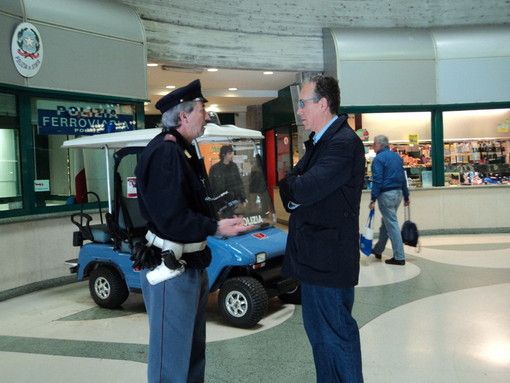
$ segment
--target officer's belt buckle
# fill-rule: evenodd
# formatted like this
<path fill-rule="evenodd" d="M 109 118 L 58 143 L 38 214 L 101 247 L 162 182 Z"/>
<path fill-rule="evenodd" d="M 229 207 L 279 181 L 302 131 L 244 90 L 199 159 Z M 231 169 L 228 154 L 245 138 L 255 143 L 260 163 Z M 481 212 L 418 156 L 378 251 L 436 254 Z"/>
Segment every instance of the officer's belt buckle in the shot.
<path fill-rule="evenodd" d="M 155 246 L 159 248 L 163 251 L 172 251 L 178 261 L 184 253 L 190 253 L 204 250 L 207 244 L 207 240 L 199 242 L 191 243 L 179 243 L 161 238 L 156 235 L 149 230 L 148 230 L 145 236 L 148 242 L 147 246 Z"/>

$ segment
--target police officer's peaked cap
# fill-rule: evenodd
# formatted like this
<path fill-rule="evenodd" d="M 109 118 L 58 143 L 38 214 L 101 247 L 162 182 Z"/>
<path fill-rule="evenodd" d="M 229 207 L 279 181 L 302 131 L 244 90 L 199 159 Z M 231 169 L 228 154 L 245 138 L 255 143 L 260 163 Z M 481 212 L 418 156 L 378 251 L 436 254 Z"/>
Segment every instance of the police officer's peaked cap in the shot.
<path fill-rule="evenodd" d="M 183 87 L 174 90 L 163 97 L 154 105 L 162 113 L 164 113 L 170 109 L 184 102 L 189 101 L 200 101 L 207 102 L 208 100 L 204 98 L 201 92 L 201 84 L 198 78 L 187 85 Z"/>

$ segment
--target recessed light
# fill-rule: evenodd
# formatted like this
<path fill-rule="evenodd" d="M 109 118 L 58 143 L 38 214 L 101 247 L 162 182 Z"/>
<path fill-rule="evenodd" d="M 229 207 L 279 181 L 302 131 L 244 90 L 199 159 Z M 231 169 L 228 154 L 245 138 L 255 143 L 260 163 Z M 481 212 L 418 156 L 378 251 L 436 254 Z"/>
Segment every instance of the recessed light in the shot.
<path fill-rule="evenodd" d="M 150 67 L 156 67 L 159 65 L 156 63 L 147 63 L 147 66 Z"/>
<path fill-rule="evenodd" d="M 230 91 L 236 91 L 239 89 L 235 87 L 232 87 L 227 89 Z"/>
<path fill-rule="evenodd" d="M 169 85 L 165 87 L 168 89 L 175 89 L 176 87 L 177 86 Z"/>
<path fill-rule="evenodd" d="M 264 71 L 263 74 L 266 75 L 271 75 L 274 73 L 271 71 Z"/>
<path fill-rule="evenodd" d="M 216 68 L 208 68 L 207 71 L 210 72 L 216 72 L 219 70 Z"/>

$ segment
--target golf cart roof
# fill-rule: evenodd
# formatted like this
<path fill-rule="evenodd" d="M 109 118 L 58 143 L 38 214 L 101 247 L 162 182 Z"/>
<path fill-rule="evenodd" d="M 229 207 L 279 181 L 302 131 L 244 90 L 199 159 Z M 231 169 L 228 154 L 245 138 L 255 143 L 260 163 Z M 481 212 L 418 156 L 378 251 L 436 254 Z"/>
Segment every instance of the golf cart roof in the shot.
<path fill-rule="evenodd" d="M 155 136 L 161 132 L 160 128 L 135 130 L 87 136 L 64 141 L 61 148 L 102 148 L 107 147 L 113 149 L 119 149 L 125 147 L 135 147 L 146 146 Z M 205 141 L 219 141 L 244 138 L 249 139 L 263 139 L 264 137 L 260 131 L 242 128 L 232 125 L 219 125 L 208 123 L 205 128 L 204 135 L 197 139 L 198 142 Z"/>

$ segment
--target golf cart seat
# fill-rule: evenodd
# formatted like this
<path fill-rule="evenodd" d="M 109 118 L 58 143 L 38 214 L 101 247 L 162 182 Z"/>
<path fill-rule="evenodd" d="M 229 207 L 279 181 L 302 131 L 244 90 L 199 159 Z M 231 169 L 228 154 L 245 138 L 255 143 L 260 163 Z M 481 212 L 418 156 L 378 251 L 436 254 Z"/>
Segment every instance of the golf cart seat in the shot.
<path fill-rule="evenodd" d="M 126 147 L 121 149 L 114 154 L 115 163 L 114 170 L 114 205 L 112 214 L 106 214 L 106 221 L 114 242 L 114 248 L 123 252 L 130 253 L 136 243 L 141 241 L 145 241 L 146 223 L 140 212 L 137 198 L 128 198 L 123 193 L 123 183 L 122 178 L 119 172 L 119 166 L 123 158 L 130 155 L 137 155 L 144 149 L 139 147 Z"/>
<path fill-rule="evenodd" d="M 95 224 L 91 225 L 90 223 L 93 219 L 91 216 L 83 211 L 84 206 L 82 201 L 80 212 L 72 214 L 70 219 L 79 229 L 73 233 L 73 246 L 82 246 L 84 241 L 86 240 L 97 243 L 110 243 L 112 242 L 110 233 L 108 227 L 108 225 L 103 222 L 103 218 L 99 196 L 93 192 L 87 192 L 82 200 L 83 202 L 89 194 L 95 196 L 99 207 L 100 224 Z"/>
<path fill-rule="evenodd" d="M 89 214 L 85 213 L 76 213 L 71 216 L 71 221 L 78 227 L 78 231 L 74 233 L 73 239 L 73 243 L 75 246 L 79 246 L 78 242 L 75 244 L 76 241 L 80 241 L 81 243 L 85 240 L 98 243 L 107 243 L 111 242 L 111 239 L 107 224 L 100 224 L 90 225 L 92 218 Z M 85 219 L 85 223 L 83 222 Z"/>
<path fill-rule="evenodd" d="M 112 215 L 108 213 L 106 215 L 106 219 L 109 230 L 112 234 L 115 248 L 126 253 L 130 253 L 133 247 L 137 242 L 145 240 L 146 226 L 146 222 L 140 212 L 138 205 L 138 200 L 135 198 L 131 198 L 121 197 L 120 204 L 116 205 L 118 208 L 118 214 Z"/>

